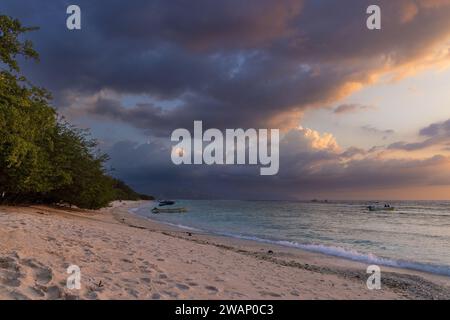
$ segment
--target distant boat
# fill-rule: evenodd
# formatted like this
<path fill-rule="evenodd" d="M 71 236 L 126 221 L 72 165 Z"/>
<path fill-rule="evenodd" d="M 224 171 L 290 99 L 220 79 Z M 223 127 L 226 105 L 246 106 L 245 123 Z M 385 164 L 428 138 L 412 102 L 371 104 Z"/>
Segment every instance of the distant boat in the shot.
<path fill-rule="evenodd" d="M 314 203 L 329 203 L 329 201 L 327 199 L 323 200 L 313 199 L 309 202 Z"/>
<path fill-rule="evenodd" d="M 187 209 L 183 207 L 175 208 L 158 208 L 156 207 L 151 210 L 151 211 L 153 214 L 166 213 L 182 213 L 187 212 Z"/>
<path fill-rule="evenodd" d="M 159 206 L 163 206 L 174 205 L 175 203 L 175 201 L 169 200 L 163 200 L 159 201 Z"/>
<path fill-rule="evenodd" d="M 377 206 L 371 205 L 366 208 L 370 211 L 394 211 L 395 209 L 396 208 L 389 205 L 379 206 Z"/>

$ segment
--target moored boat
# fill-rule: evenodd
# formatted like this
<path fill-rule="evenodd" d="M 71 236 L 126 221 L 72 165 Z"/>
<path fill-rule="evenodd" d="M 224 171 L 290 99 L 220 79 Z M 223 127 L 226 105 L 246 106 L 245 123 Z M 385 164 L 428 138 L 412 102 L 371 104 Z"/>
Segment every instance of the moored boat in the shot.
<path fill-rule="evenodd" d="M 187 212 L 187 209 L 183 207 L 173 208 L 158 208 L 156 207 L 151 210 L 153 214 L 166 213 L 182 213 Z"/>
<path fill-rule="evenodd" d="M 394 211 L 395 209 L 396 208 L 389 205 L 379 206 L 371 205 L 366 208 L 370 211 Z"/>
<path fill-rule="evenodd" d="M 163 200 L 159 201 L 159 206 L 163 206 L 174 205 L 175 203 L 175 201 L 169 200 Z"/>

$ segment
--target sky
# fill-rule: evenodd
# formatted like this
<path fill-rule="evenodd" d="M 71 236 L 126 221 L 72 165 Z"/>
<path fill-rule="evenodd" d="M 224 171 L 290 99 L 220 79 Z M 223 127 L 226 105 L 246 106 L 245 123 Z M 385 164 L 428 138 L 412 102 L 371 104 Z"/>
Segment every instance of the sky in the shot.
<path fill-rule="evenodd" d="M 25 26 L 40 26 L 39 30 L 26 34 L 40 54 L 40 62 L 22 61 L 22 70 L 33 83 L 49 89 L 54 98 L 52 103 L 58 112 L 80 127 L 89 128 L 103 150 L 109 154 L 112 173 L 138 190 L 158 197 L 216 199 L 450 199 L 450 0 L 275 0 L 119 1 L 5 0 L 0 3 L 0 13 L 20 19 Z M 259 166 L 175 166 L 170 159 L 172 145 L 170 133 L 177 128 L 192 129 L 194 120 L 202 120 L 205 128 L 275 128 L 281 130 L 279 174 L 272 176 L 259 176 Z M 82 30 L 71 31 L 66 28 L 66 7 L 71 4 L 80 5 L 82 17 Z M 382 30 L 368 30 L 366 8 L 373 3 L 381 7 Z"/>

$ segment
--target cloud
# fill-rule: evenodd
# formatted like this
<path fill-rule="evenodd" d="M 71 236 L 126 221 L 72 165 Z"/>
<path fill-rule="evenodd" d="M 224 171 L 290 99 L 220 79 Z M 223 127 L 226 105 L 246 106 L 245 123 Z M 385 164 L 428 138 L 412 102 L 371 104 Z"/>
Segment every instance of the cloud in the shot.
<path fill-rule="evenodd" d="M 437 141 L 433 139 L 428 139 L 421 142 L 414 143 L 402 142 L 404 141 L 397 142 L 390 144 L 388 148 L 394 150 L 415 151 L 424 149 L 435 145 Z"/>
<path fill-rule="evenodd" d="M 395 134 L 395 130 L 391 129 L 379 129 L 373 126 L 369 125 L 365 125 L 360 127 L 364 132 L 371 134 L 378 135 L 382 135 L 383 139 L 384 140 L 388 139 L 388 137 L 393 135 Z"/>
<path fill-rule="evenodd" d="M 353 147 L 343 151 L 332 147 L 324 148 L 315 146 L 313 142 L 324 135 L 302 128 L 290 130 L 280 141 L 280 173 L 272 177 L 262 177 L 258 175 L 258 168 L 244 165 L 240 166 L 175 166 L 170 161 L 170 143 L 152 142 L 148 144 L 138 145 L 131 142 L 119 142 L 108 151 L 112 157 L 112 164 L 120 178 L 131 181 L 133 185 L 143 191 L 167 197 L 210 198 L 227 199 L 231 198 L 254 199 L 307 199 L 319 194 L 329 197 L 350 190 L 357 190 L 370 195 L 371 191 L 382 189 L 407 188 L 413 185 L 417 187 L 443 185 L 450 185 L 450 174 L 446 169 L 450 164 L 450 158 L 439 155 L 421 159 L 399 158 L 401 159 L 384 158 L 377 154 Z M 132 165 L 129 159 L 133 159 Z"/>
<path fill-rule="evenodd" d="M 292 135 L 298 134 L 307 141 L 307 145 L 312 149 L 317 150 L 325 150 L 333 152 L 336 152 L 340 150 L 340 148 L 335 138 L 332 134 L 328 133 L 324 133 L 322 134 L 319 132 L 308 128 L 304 128 L 300 126 L 297 130 L 292 130 L 285 136 L 285 141 L 290 139 Z"/>
<path fill-rule="evenodd" d="M 410 143 L 404 142 L 396 142 L 390 145 L 388 149 L 393 149 L 409 151 L 415 151 L 424 149 L 432 147 L 447 145 L 450 143 L 450 120 L 446 121 L 432 124 L 424 128 L 419 131 L 419 135 L 428 138 L 424 140 L 419 142 Z"/>
<path fill-rule="evenodd" d="M 375 108 L 372 106 L 363 105 L 359 104 L 342 104 L 338 106 L 333 110 L 334 113 L 339 115 L 351 113 L 355 113 L 361 111 L 365 111 L 370 110 Z"/>
<path fill-rule="evenodd" d="M 415 18 L 419 12 L 419 7 L 415 2 L 409 1 L 405 1 L 403 5 L 403 8 L 400 19 L 401 23 L 408 23 L 415 19 Z"/>
<path fill-rule="evenodd" d="M 356 158 L 358 156 L 364 156 L 371 152 L 373 152 L 376 150 L 371 150 L 367 151 L 361 148 L 354 147 L 350 147 L 343 152 L 340 155 L 341 158 L 346 159 Z"/>
<path fill-rule="evenodd" d="M 400 77 L 448 60 L 448 41 L 450 34 L 450 7 L 447 1 L 378 1 L 383 9 L 383 32 L 369 32 L 365 26 L 366 8 L 371 2 L 367 0 L 348 0 L 345 6 L 335 1 L 253 0 L 244 2 L 235 0 L 212 3 L 206 0 L 200 0 L 188 5 L 185 1 L 173 0 L 170 5 L 165 1 L 134 1 L 130 3 L 114 0 L 105 4 L 84 0 L 79 1 L 83 16 L 83 29 L 79 32 L 70 32 L 64 28 L 65 8 L 63 2 L 52 5 L 19 0 L 0 4 L 1 11 L 21 18 L 25 24 L 42 26 L 41 30 L 30 35 L 42 57 L 40 65 L 27 64 L 25 70 L 35 82 L 52 89 L 56 98 L 55 103 L 60 109 L 79 108 L 73 99 L 94 96 L 106 89 L 122 96 L 151 96 L 152 102 L 139 105 L 134 112 L 154 118 L 144 130 L 162 133 L 166 124 L 171 127 L 186 125 L 199 118 L 215 127 L 277 127 L 287 130 L 298 125 L 304 110 L 335 103 L 354 92 L 387 76 L 393 78 Z M 114 113 L 104 108 L 83 108 L 84 111 L 126 122 L 131 125 L 143 126 L 124 105 L 114 102 Z M 166 100 L 180 100 L 177 112 L 166 112 L 163 107 Z M 416 10 L 410 11 L 414 2 Z M 401 21 L 407 15 L 407 23 Z"/>
<path fill-rule="evenodd" d="M 450 118 L 449 120 L 442 122 L 432 124 L 420 130 L 419 134 L 422 136 L 433 137 L 450 137 Z"/>

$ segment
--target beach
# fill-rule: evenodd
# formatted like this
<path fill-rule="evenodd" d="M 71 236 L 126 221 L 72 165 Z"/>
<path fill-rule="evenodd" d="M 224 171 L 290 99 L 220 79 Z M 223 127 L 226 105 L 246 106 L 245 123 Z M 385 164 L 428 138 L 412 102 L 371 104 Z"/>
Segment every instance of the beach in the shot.
<path fill-rule="evenodd" d="M 183 230 L 134 215 L 130 210 L 139 206 L 141 202 L 123 202 L 113 202 L 109 208 L 93 211 L 56 207 L 37 206 L 21 207 L 0 207 L 0 299 L 288 299 L 292 300 L 317 299 L 450 299 L 450 277 L 398 268 L 381 267 L 381 290 L 369 290 L 365 282 L 369 276 L 366 272 L 367 264 L 292 248 Z M 77 265 L 81 272 L 81 289 L 67 289 L 67 267 Z"/>

